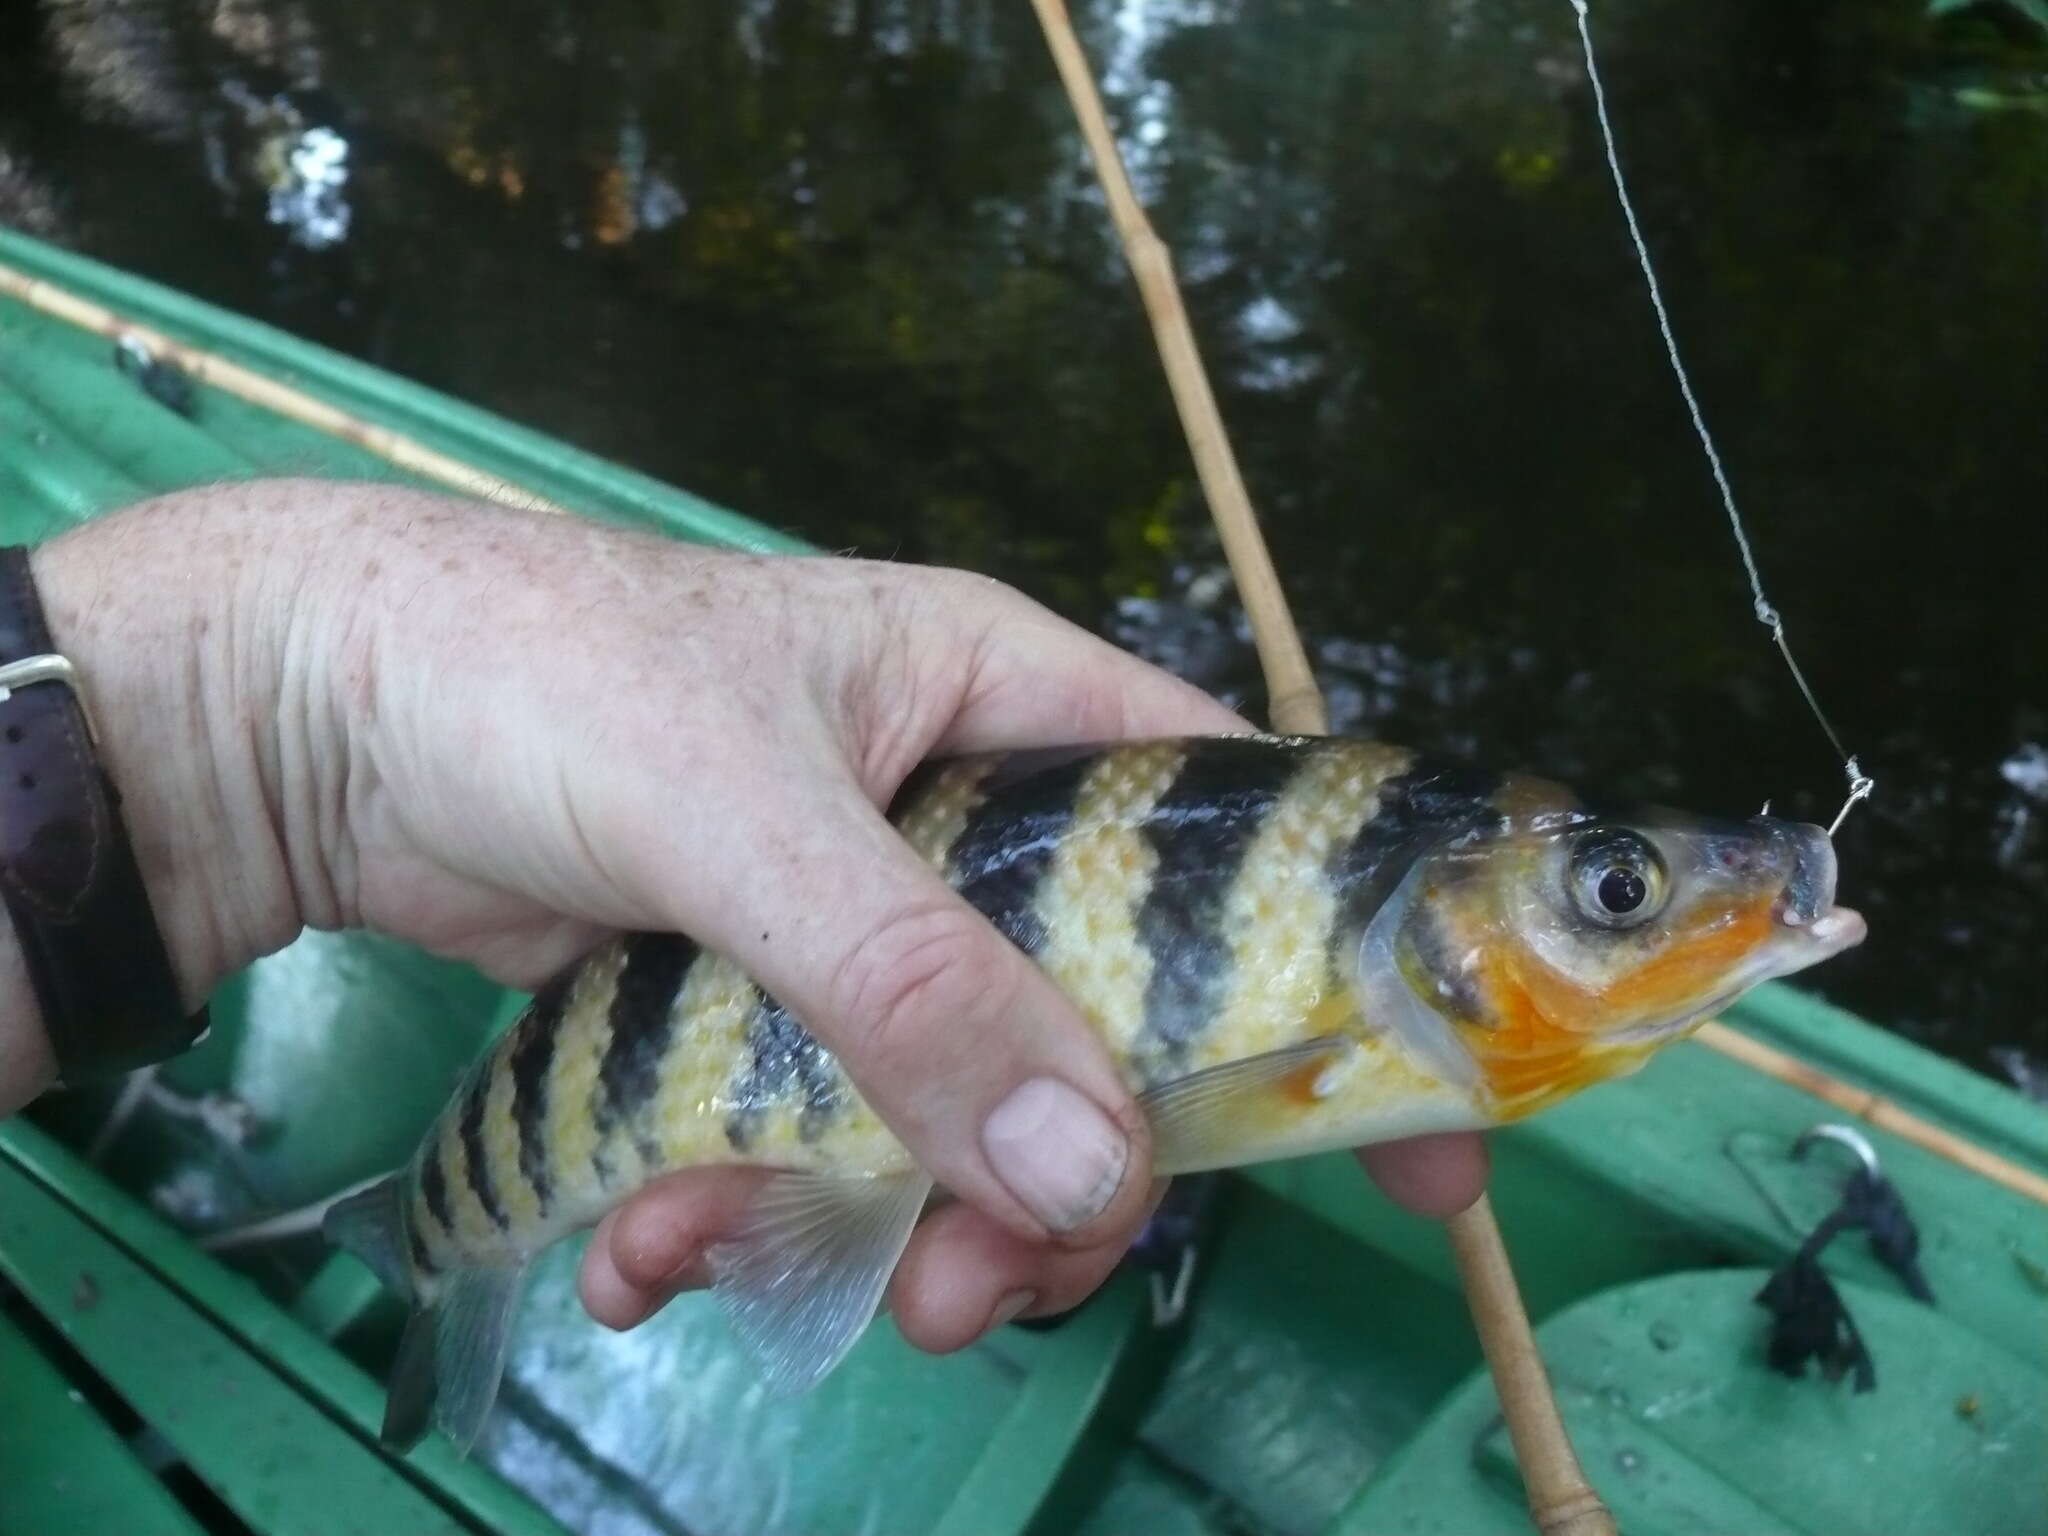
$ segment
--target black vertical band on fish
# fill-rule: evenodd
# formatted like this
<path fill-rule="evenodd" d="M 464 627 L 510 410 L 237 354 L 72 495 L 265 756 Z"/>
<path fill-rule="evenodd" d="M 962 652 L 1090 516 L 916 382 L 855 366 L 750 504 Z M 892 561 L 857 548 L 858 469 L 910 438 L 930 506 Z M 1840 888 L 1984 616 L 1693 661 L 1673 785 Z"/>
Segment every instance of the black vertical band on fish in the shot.
<path fill-rule="evenodd" d="M 416 1225 L 410 1219 L 403 1221 L 403 1232 L 408 1255 L 415 1275 L 422 1280 L 429 1280 L 439 1273 L 439 1268 Z"/>
<path fill-rule="evenodd" d="M 1038 889 L 1073 818 L 1083 782 L 1102 751 L 1066 749 L 1047 753 L 1013 754 L 990 780 L 991 795 L 972 811 L 948 855 L 948 874 L 956 889 L 1018 947 L 1033 955 L 1045 944 L 1046 928 L 1034 909 Z"/>
<path fill-rule="evenodd" d="M 1220 738 L 1190 751 L 1178 775 L 1146 820 L 1141 831 L 1158 859 L 1152 882 L 1136 918 L 1137 934 L 1154 962 L 1146 991 L 1143 1042 L 1148 1083 L 1183 1062 L 1187 1048 L 1211 1023 L 1229 966 L 1230 942 L 1223 926 L 1225 903 L 1261 821 L 1277 803 L 1300 761 L 1297 753 L 1276 754 L 1272 743 Z"/>
<path fill-rule="evenodd" d="M 800 1099 L 798 1130 L 800 1141 L 816 1141 L 845 1091 L 844 1077 L 834 1058 L 779 1001 L 757 990 L 757 1004 L 747 1028 L 748 1060 L 733 1089 L 734 1106 L 725 1123 L 726 1140 L 738 1152 L 752 1145 L 758 1126 L 769 1105 L 785 1101 L 793 1094 Z"/>
<path fill-rule="evenodd" d="M 442 1237 L 453 1237 L 455 1230 L 445 1171 L 442 1167 L 438 1139 L 429 1137 L 419 1158 L 419 1190 L 426 1209 Z"/>
<path fill-rule="evenodd" d="M 687 972 L 699 954 L 698 945 L 681 935 L 637 934 L 627 940 L 625 956 L 608 1012 L 610 1037 L 600 1065 L 595 1118 L 600 1133 L 605 1136 L 634 1121 L 653 1100 L 659 1086 L 659 1071 L 674 1024 L 673 1006 Z M 659 1157 L 659 1149 L 643 1133 L 636 1137 L 636 1149 L 647 1162 Z"/>
<path fill-rule="evenodd" d="M 1407 874 L 1416 857 L 1429 847 L 1456 841 L 1503 819 L 1495 800 L 1504 782 L 1499 774 L 1440 759 L 1423 758 L 1379 785 L 1376 812 L 1361 826 L 1356 837 L 1333 860 L 1330 874 L 1337 887 L 1343 917 L 1338 932 L 1361 931 Z"/>
<path fill-rule="evenodd" d="M 507 1061 L 513 1084 L 513 1115 L 518 1136 L 520 1172 L 534 1194 L 542 1214 L 546 1215 L 554 1195 L 546 1133 L 549 1075 L 552 1068 L 561 1014 L 574 987 L 576 972 L 570 968 L 547 983 L 536 994 L 517 1026 L 517 1038 L 511 1043 Z"/>
<path fill-rule="evenodd" d="M 459 1125 L 469 1188 L 491 1224 L 503 1231 L 508 1225 L 507 1216 L 499 1200 L 494 1176 L 484 1142 L 484 1119 L 494 1072 L 487 1068 L 473 1073 L 466 1089 Z"/>

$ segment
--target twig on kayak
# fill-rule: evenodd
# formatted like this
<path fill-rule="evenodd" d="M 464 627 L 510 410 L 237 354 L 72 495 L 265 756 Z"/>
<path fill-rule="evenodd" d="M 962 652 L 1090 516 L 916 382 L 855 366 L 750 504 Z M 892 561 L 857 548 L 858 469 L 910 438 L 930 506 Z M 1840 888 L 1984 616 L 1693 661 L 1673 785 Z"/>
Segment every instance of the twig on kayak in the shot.
<path fill-rule="evenodd" d="M 0 263 L 0 294 L 114 341 L 132 366 L 167 365 L 193 379 L 361 448 L 387 462 L 469 496 L 524 509 L 560 513 L 568 510 L 518 485 L 339 408 L 312 395 L 201 348 L 188 345 L 47 282 Z"/>
<path fill-rule="evenodd" d="M 1062 0 L 1032 0 L 1088 149 L 1144 304 L 1199 475 L 1252 627 L 1267 685 L 1270 722 L 1280 731 L 1318 735 L 1327 729 L 1327 713 L 1238 469 L 1185 313 L 1168 250 L 1152 228 L 1130 184 L 1090 71 Z M 1448 1224 L 1461 1278 L 1522 1471 L 1533 1520 L 1544 1536 L 1615 1536 L 1616 1522 L 1589 1483 L 1568 1440 L 1489 1201 L 1484 1196 Z"/>
<path fill-rule="evenodd" d="M 1794 1056 L 1717 1021 L 1702 1025 L 1694 1038 L 1702 1044 L 1780 1082 L 1796 1087 L 1905 1141 L 1970 1170 L 2037 1203 L 2048 1205 L 2048 1178 L 1910 1112 L 1895 1101 L 1839 1079 Z"/>

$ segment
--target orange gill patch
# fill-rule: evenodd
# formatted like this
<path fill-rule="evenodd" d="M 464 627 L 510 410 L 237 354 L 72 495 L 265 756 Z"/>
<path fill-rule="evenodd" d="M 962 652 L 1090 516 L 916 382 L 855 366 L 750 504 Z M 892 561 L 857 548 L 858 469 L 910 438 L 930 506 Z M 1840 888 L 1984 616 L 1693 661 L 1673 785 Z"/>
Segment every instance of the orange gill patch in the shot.
<path fill-rule="evenodd" d="M 1700 915 L 1651 959 L 1604 987 L 1585 987 L 1560 974 L 1519 945 L 1491 952 L 1482 971 L 1482 987 L 1494 1010 L 1494 1026 L 1468 1026 L 1463 1033 L 1478 1062 L 1498 1120 L 1517 1120 L 1559 1101 L 1596 1082 L 1634 1069 L 1662 1042 L 1611 1045 L 1606 1037 L 1658 1020 L 1675 1017 L 1722 989 L 1726 977 L 1771 934 L 1775 920 L 1769 896 L 1739 906 L 1719 908 Z"/>

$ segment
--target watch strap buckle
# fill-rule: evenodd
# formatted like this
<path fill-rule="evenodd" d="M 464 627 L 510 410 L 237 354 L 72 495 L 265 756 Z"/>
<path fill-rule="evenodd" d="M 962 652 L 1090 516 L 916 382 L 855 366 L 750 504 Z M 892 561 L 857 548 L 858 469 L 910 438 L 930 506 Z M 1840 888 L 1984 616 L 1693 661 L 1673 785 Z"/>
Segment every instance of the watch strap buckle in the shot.
<path fill-rule="evenodd" d="M 76 668 L 66 656 L 52 652 L 30 656 L 0 666 L 0 704 L 5 704 L 18 688 L 53 682 L 61 684 L 70 691 L 83 718 L 88 736 L 95 749 L 101 744 L 97 726 Z"/>

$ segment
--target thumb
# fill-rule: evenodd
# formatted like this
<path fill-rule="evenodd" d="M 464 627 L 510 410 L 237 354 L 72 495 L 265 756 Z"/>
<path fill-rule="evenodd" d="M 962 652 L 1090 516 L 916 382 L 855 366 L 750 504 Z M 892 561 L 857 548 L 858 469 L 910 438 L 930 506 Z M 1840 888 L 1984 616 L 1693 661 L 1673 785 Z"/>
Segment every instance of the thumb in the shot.
<path fill-rule="evenodd" d="M 774 850 L 776 864 L 694 928 L 731 956 L 835 1054 L 864 1098 L 939 1183 L 1026 1237 L 1089 1246 L 1136 1227 L 1148 1199 L 1149 1149 L 1146 1126 L 1102 1044 L 1044 973 L 943 881 L 850 782 L 813 779 L 788 786 L 799 803 L 764 806 L 758 792 L 749 819 L 784 836 Z"/>

